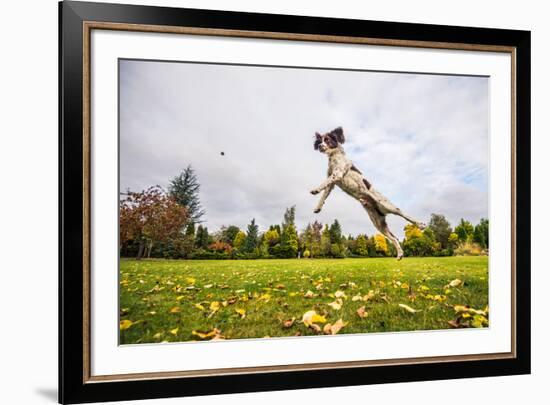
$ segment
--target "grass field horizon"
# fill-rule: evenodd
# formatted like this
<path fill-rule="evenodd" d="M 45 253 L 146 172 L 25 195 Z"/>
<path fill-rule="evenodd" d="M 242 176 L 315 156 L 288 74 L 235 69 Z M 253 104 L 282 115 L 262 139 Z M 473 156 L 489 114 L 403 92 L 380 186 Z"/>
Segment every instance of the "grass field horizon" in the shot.
<path fill-rule="evenodd" d="M 208 260 L 120 259 L 120 344 L 175 342 L 205 340 L 305 336 L 325 334 L 372 333 L 446 329 L 468 327 L 487 327 L 489 323 L 488 296 L 488 257 L 407 257 L 401 261 L 390 258 L 218 260 Z"/>

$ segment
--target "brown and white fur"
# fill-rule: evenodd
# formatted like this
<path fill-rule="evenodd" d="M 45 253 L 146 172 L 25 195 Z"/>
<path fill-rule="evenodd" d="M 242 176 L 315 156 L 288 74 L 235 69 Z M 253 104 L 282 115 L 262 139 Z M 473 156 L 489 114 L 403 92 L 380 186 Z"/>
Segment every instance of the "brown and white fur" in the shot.
<path fill-rule="evenodd" d="M 403 251 L 396 236 L 390 231 L 386 221 L 386 214 L 392 214 L 400 216 L 421 229 L 425 228 L 424 224 L 403 213 L 399 208 L 394 205 L 384 196 L 372 187 L 370 183 L 346 156 L 342 145 L 345 141 L 343 129 L 339 127 L 323 135 L 315 133 L 314 149 L 328 155 L 329 162 L 328 167 L 328 178 L 310 193 L 314 195 L 323 192 L 314 213 L 320 212 L 327 198 L 336 185 L 349 195 L 359 201 L 366 210 L 376 229 L 390 240 L 397 250 L 397 259 L 400 260 L 403 256 Z"/>

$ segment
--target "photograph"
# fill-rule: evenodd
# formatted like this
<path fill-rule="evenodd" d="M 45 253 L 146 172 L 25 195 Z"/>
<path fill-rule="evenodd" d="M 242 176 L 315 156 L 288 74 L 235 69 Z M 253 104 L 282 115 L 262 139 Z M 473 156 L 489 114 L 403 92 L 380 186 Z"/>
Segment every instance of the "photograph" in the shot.
<path fill-rule="evenodd" d="M 334 69 L 317 67 L 253 65 L 121 58 L 118 62 L 119 185 L 119 343 L 123 345 L 244 339 L 304 338 L 342 334 L 390 333 L 489 327 L 489 77 L 484 76 Z"/>

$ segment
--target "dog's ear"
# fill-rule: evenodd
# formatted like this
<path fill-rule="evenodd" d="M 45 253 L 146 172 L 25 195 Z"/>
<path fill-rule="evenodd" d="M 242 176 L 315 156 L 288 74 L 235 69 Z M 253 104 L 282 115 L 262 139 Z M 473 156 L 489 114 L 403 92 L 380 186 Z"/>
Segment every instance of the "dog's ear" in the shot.
<path fill-rule="evenodd" d="M 315 133 L 314 150 L 318 150 L 319 146 L 322 142 L 322 136 L 317 132 Z"/>
<path fill-rule="evenodd" d="M 337 141 L 341 144 L 342 144 L 345 142 L 345 138 L 344 133 L 342 127 L 339 127 L 335 129 L 331 133 L 335 135 Z"/>

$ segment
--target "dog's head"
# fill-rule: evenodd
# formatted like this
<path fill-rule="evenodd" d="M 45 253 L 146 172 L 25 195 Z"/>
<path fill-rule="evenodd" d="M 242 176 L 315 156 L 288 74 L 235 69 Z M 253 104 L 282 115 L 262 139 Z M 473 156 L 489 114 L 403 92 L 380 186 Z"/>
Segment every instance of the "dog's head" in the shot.
<path fill-rule="evenodd" d="M 318 150 L 322 153 L 326 153 L 331 150 L 338 148 L 339 144 L 344 144 L 345 140 L 343 129 L 339 127 L 331 131 L 322 135 L 318 133 L 315 134 L 314 149 Z"/>

